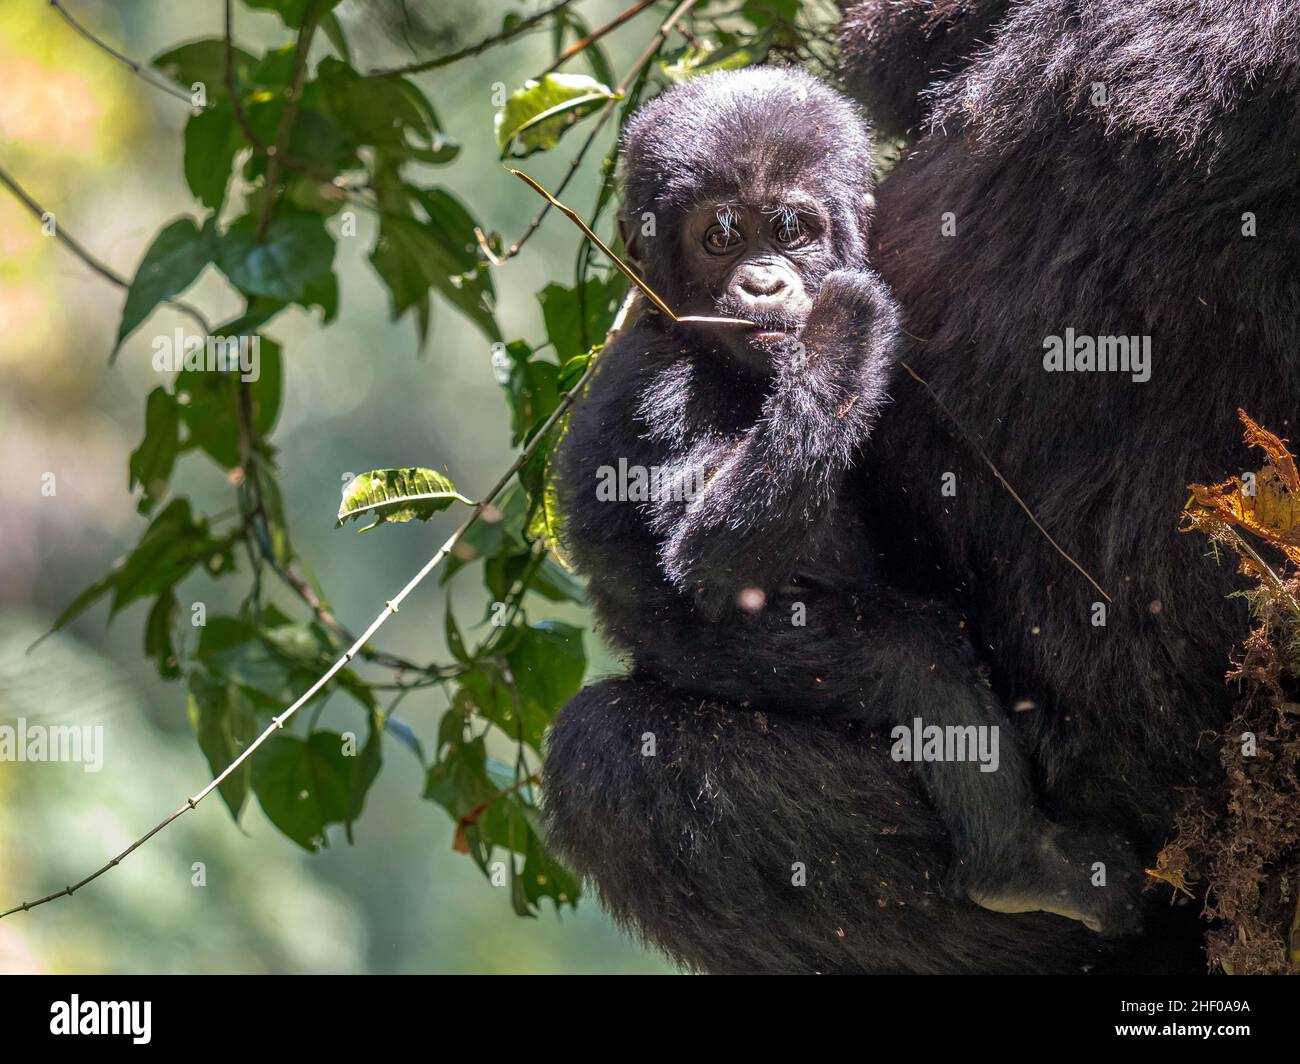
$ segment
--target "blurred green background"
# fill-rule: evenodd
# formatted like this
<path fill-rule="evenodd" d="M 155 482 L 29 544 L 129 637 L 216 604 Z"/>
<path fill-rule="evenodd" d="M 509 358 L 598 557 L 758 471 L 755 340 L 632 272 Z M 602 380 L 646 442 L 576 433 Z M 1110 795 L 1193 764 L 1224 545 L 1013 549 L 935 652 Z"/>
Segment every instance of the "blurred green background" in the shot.
<path fill-rule="evenodd" d="M 145 525 L 127 489 L 127 458 L 142 434 L 144 396 L 158 382 L 149 364 L 150 339 L 184 323 L 166 307 L 126 343 L 114 368 L 107 363 L 124 296 L 70 255 L 12 197 L 0 190 L 0 556 L 0 723 L 104 724 L 105 766 L 97 775 L 72 764 L 0 763 L 0 908 L 50 892 L 85 875 L 201 787 L 210 775 L 186 721 L 184 687 L 161 683 L 141 649 L 144 602 L 107 624 L 103 603 L 31 652 L 26 650 L 77 592 L 109 570 Z M 251 801 L 238 828 L 217 799 L 204 803 L 83 893 L 0 922 L 0 972 L 658 972 L 672 969 L 611 926 L 588 896 L 573 915 L 520 919 L 466 857 L 451 852 L 453 823 L 439 807 L 420 798 L 424 775 L 416 760 L 391 741 L 352 845 L 333 832 L 331 850 L 309 857 L 273 828 Z M 342 299 L 338 321 L 323 329 L 316 314 L 290 309 L 267 330 L 285 349 L 286 402 L 274 437 L 294 542 L 321 580 L 343 622 L 358 631 L 383 607 L 373 588 L 398 589 L 450 532 L 455 514 L 362 537 L 333 528 L 341 484 L 355 471 L 418 464 L 445 468 L 470 496 L 485 491 L 510 461 L 508 415 L 481 334 L 445 305 L 436 306 L 432 335 L 420 356 L 412 322 L 388 323 L 388 297 L 366 261 L 374 232 L 364 215 L 356 238 L 340 240 L 337 261 Z M 185 104 L 156 91 L 76 34 L 44 0 L 0 0 L 0 164 L 91 251 L 128 278 L 159 227 L 181 213 L 200 214 L 181 175 Z M 514 240 L 537 210 L 537 199 L 500 168 L 493 133 L 492 84 L 516 85 L 552 58 L 547 34 L 533 34 L 418 79 L 463 150 L 459 161 L 429 176 L 456 193 L 485 224 Z M 540 6 L 508 0 L 347 0 L 337 10 L 362 67 L 386 66 L 448 52 L 497 31 L 504 14 Z M 69 0 L 68 8 L 100 37 L 142 62 L 181 42 L 222 32 L 221 0 Z M 535 292 L 551 279 L 569 283 L 578 235 L 555 214 L 519 257 L 496 272 L 500 322 L 507 337 L 543 338 Z M 444 588 L 430 580 L 385 629 L 382 646 L 419 660 L 447 659 L 442 629 Z M 211 512 L 233 504 L 233 493 L 211 462 L 193 454 L 182 459 L 172 487 Z M 616 71 L 624 69 L 658 24 L 652 9 L 604 41 Z M 234 295 L 210 267 L 186 298 L 218 321 L 239 309 Z M 237 7 L 237 40 L 262 47 L 289 39 L 276 18 Z M 403 701 L 401 715 L 430 746 L 443 703 L 439 694 L 420 692 Z M 607 132 L 565 198 L 585 209 L 595 200 L 595 167 L 612 134 Z M 181 588 L 186 600 L 229 609 L 237 588 L 214 586 L 199 576 Z M 485 593 L 469 573 L 451 584 L 460 617 L 481 617 Z M 628 6 L 618 0 L 583 0 L 581 14 L 596 26 Z M 528 168 L 554 187 L 570 153 L 560 151 Z M 618 668 L 588 631 L 589 679 Z M 323 725 L 356 728 L 356 715 L 340 702 L 324 709 Z M 557 616 L 590 625 L 579 612 L 532 602 L 529 617 Z M 57 496 L 41 495 L 42 473 L 57 473 Z M 191 886 L 195 861 L 206 865 L 206 886 Z"/>

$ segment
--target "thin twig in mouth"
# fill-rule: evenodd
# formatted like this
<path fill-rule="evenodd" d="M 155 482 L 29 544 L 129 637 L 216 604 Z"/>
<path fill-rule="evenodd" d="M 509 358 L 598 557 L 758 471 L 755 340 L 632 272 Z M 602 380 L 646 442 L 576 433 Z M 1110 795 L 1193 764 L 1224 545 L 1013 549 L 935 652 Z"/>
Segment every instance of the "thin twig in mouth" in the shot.
<path fill-rule="evenodd" d="M 944 415 L 951 421 L 965 441 L 991 471 L 999 483 L 1055 551 L 1087 580 L 1108 603 L 1113 600 L 1084 567 L 1057 543 L 992 460 L 982 446 L 940 398 L 937 392 L 904 361 L 900 360 L 899 365 L 926 390 Z M 558 201 L 530 176 L 510 168 L 511 173 L 520 178 L 578 226 L 613 263 L 662 312 L 675 322 L 732 325 L 763 329 L 764 325 L 739 319 L 698 316 L 678 317 L 635 271 L 614 253 L 586 224 L 574 211 Z"/>

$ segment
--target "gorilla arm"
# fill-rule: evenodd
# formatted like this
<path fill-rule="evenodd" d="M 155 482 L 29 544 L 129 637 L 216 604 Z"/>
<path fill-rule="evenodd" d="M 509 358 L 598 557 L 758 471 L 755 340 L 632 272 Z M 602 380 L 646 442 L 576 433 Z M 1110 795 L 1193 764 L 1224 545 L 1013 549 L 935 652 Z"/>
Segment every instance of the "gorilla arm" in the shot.
<path fill-rule="evenodd" d="M 730 602 L 741 588 L 753 586 L 765 591 L 789 577 L 799 559 L 820 537 L 843 477 L 867 437 L 882 399 L 897 330 L 895 309 L 878 279 L 869 272 L 835 271 L 824 280 L 799 339 L 779 341 L 771 387 L 758 420 L 736 444 L 720 456 L 716 441 L 687 456 L 687 465 L 704 465 L 705 488 L 670 524 L 663 550 L 663 565 L 670 579 L 682 590 L 702 596 L 706 611 L 715 612 Z"/>

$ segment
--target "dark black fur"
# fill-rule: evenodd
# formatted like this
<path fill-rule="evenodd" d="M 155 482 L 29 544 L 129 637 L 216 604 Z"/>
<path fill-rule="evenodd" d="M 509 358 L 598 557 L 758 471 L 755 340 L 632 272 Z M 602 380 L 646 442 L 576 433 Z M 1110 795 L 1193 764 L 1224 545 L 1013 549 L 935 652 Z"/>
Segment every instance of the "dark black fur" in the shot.
<path fill-rule="evenodd" d="M 842 484 L 882 406 L 898 339 L 893 304 L 865 263 L 869 152 L 865 131 L 847 103 L 815 80 L 789 71 L 758 70 L 701 79 L 649 105 L 630 123 L 624 150 L 624 231 L 651 284 L 683 312 L 732 314 L 792 330 L 757 342 L 747 333 L 672 325 L 656 314 L 643 317 L 605 352 L 561 448 L 561 501 L 568 517 L 567 538 L 605 632 L 633 658 L 633 680 L 584 692 L 558 722 L 547 762 L 547 806 L 553 840 L 578 872 L 593 878 L 610 907 L 683 960 L 716 969 L 730 953 L 681 929 L 682 915 L 660 913 L 640 893 L 660 870 L 634 846 L 626 868 L 614 868 L 610 840 L 640 830 L 638 806 L 655 770 L 614 762 L 643 760 L 642 732 L 623 725 L 652 706 L 671 721 L 670 706 L 704 720 L 702 697 L 726 716 L 716 731 L 737 731 L 736 746 L 749 748 L 770 728 L 737 722 L 747 707 L 783 714 L 851 717 L 872 724 L 1005 725 L 1005 714 L 980 676 L 958 614 L 882 579 L 853 497 L 844 506 Z M 947 881 L 991 906 L 1066 912 L 1118 931 L 1129 917 L 1134 864 L 1109 840 L 1048 827 L 1036 810 L 1028 765 L 1004 731 L 999 771 L 983 774 L 973 763 L 917 766 L 949 838 L 931 839 L 932 852 L 949 846 L 959 863 Z M 870 875 L 888 874 L 895 843 L 873 838 L 820 843 L 778 818 L 748 825 L 730 873 L 816 896 L 800 907 L 853 919 L 831 869 L 837 847 L 880 858 Z M 694 248 L 720 204 L 755 227 L 796 194 L 822 238 L 779 253 L 763 245 L 729 262 Z M 707 475 L 708 487 L 696 501 L 610 502 L 597 498 L 597 471 L 622 459 L 631 467 Z M 701 903 L 717 869 L 701 867 L 681 850 L 707 839 L 716 825 L 704 808 L 659 818 L 665 850 L 679 853 L 675 888 Z M 870 937 L 888 928 L 901 944 L 914 934 L 875 914 L 880 931 L 858 927 L 853 951 L 805 952 L 811 943 L 766 943 L 764 967 L 826 970 L 869 965 Z M 845 763 L 790 761 L 786 772 L 811 775 L 783 786 L 826 788 L 825 774 L 871 771 L 876 748 L 838 733 Z M 846 805 L 888 821 L 895 802 L 873 808 L 874 781 L 862 780 Z M 603 718 L 624 737 L 620 743 L 586 748 Z M 679 733 L 663 763 L 681 768 L 695 761 Z M 1106 860 L 1111 887 L 1097 890 L 1089 881 L 1089 863 Z M 795 862 L 818 866 L 805 888 L 788 886 Z M 816 732 L 773 716 L 770 729 L 795 738 Z M 941 897 L 938 879 L 911 887 L 932 906 Z M 745 588 L 763 592 L 761 609 L 736 609 Z M 979 955 L 973 943 L 953 943 L 949 964 Z M 899 967 L 882 941 L 878 967 Z M 654 236 L 637 230 L 647 215 L 655 218 Z M 792 625 L 795 604 L 806 611 L 806 626 Z M 593 831 L 597 805 L 612 819 Z M 938 970 L 944 963 L 916 958 L 917 968 Z M 892 766 L 881 770 L 895 785 L 903 778 Z M 714 914 L 704 906 L 690 927 Z M 747 774 L 732 786 L 753 788 Z"/>
<path fill-rule="evenodd" d="M 1037 756 L 1043 792 L 1057 814 L 1140 830 L 1148 859 L 1166 836 L 1182 789 L 1212 774 L 1229 695 L 1222 682 L 1227 652 L 1247 623 L 1240 603 L 1223 599 L 1237 579 L 1174 527 L 1186 484 L 1257 464 L 1240 446 L 1236 405 L 1284 434 L 1295 431 L 1300 341 L 1300 51 L 1298 3 L 1038 0 L 1015 4 L 872 0 L 856 6 L 847 24 L 845 70 L 886 128 L 912 127 L 933 103 L 936 124 L 880 186 L 872 257 L 904 307 L 911 362 L 984 445 L 1046 526 L 1116 599 L 1104 629 L 1088 623 L 1095 593 L 1043 539 L 922 390 L 899 383 L 877 431 L 865 512 L 889 515 L 876 532 L 892 553 L 895 573 L 959 596 L 1003 698 L 1036 705 L 1012 718 Z M 825 937 L 843 931 L 860 949 L 838 955 L 837 970 L 1060 971 L 1092 963 L 1129 970 L 1177 970 L 1196 956 L 1197 924 L 1152 925 L 1138 947 L 1105 945 L 1075 924 L 1044 915 L 994 916 L 931 893 L 946 842 L 910 779 L 870 747 L 835 742 L 806 722 L 783 720 L 776 739 L 723 706 L 628 698 L 629 688 L 610 684 L 587 690 L 558 722 L 553 741 L 566 771 L 552 782 L 562 821 L 603 844 L 615 911 L 694 965 L 805 971 L 820 965 Z M 1045 374 L 1041 341 L 1069 326 L 1093 334 L 1151 334 L 1155 373 L 1144 386 L 1113 375 Z M 819 895 L 759 890 L 774 825 L 795 838 L 814 832 L 834 856 L 836 882 L 851 886 Z M 622 757 L 628 734 L 648 719 L 688 737 L 672 764 Z M 893 808 L 897 834 L 878 832 L 870 851 L 855 851 L 864 821 Z M 957 498 L 941 498 L 936 486 L 945 470 L 959 475 Z M 957 237 L 941 236 L 942 212 L 956 214 Z M 1092 83 L 1107 85 L 1107 106 L 1090 105 Z M 1257 216 L 1258 236 L 1241 236 L 1244 211 Z M 940 9 L 943 33 L 918 32 Z M 895 892 L 878 907 L 879 881 Z M 739 719 L 755 732 L 722 727 Z"/>
<path fill-rule="evenodd" d="M 1095 592 L 1062 562 L 919 390 L 902 390 L 876 435 L 880 497 L 910 502 L 885 532 L 900 566 L 957 590 L 995 667 L 995 687 L 1010 701 L 1031 700 L 1038 708 L 1014 719 L 1034 747 L 1049 800 L 1062 815 L 1140 829 L 1149 858 L 1167 836 L 1182 790 L 1217 772 L 1218 729 L 1230 703 L 1223 681 L 1228 651 L 1247 629 L 1242 603 L 1223 597 L 1239 584 L 1231 568 L 1208 559 L 1203 541 L 1175 532 L 1186 484 L 1259 464 L 1240 445 L 1237 405 L 1284 434 L 1294 427 L 1300 390 L 1295 370 L 1300 343 L 1300 189 L 1295 162 L 1300 151 L 1300 5 L 1293 3 L 1196 5 L 1154 0 L 1107 4 L 1038 0 L 1017 6 L 959 75 L 933 92 L 935 126 L 881 187 L 875 260 L 905 308 L 907 331 L 920 338 L 907 357 L 989 452 L 1058 540 L 1115 599 L 1104 629 L 1088 623 Z M 1045 374 L 1042 339 L 1069 327 L 1090 335 L 1147 334 L 1153 339 L 1153 377 L 1145 385 L 1111 374 Z M 963 487 L 954 501 L 929 490 L 941 470 L 955 470 Z M 872 50 L 849 36 L 852 69 L 872 68 Z M 938 218 L 944 210 L 957 215 L 957 237 L 942 238 Z M 1028 943 L 1019 958 L 1028 971 L 1048 962 Z M 1243 237 L 1243 211 L 1255 214 L 1259 235 Z M 1104 107 L 1089 102 L 1096 83 L 1107 86 Z M 1175 948 L 1155 938 L 1151 950 Z"/>

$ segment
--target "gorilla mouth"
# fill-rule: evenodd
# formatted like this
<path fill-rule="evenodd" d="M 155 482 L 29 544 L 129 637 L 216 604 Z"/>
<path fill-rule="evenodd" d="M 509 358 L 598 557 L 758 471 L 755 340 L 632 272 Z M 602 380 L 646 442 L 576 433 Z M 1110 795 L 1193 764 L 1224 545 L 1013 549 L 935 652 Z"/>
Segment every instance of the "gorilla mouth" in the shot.
<path fill-rule="evenodd" d="M 798 332 L 803 325 L 802 321 L 790 313 L 776 309 L 756 312 L 752 306 L 747 306 L 738 300 L 725 297 L 717 301 L 717 310 L 719 314 L 751 322 L 753 331 L 747 333 L 750 339 L 762 342 L 783 339 Z"/>

